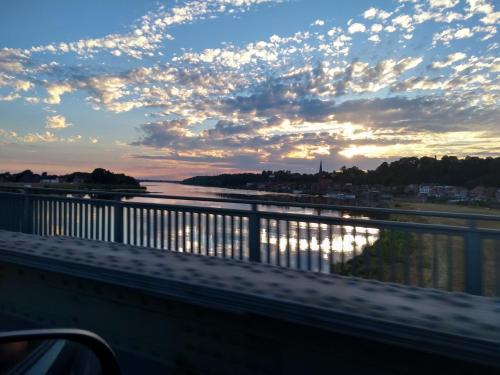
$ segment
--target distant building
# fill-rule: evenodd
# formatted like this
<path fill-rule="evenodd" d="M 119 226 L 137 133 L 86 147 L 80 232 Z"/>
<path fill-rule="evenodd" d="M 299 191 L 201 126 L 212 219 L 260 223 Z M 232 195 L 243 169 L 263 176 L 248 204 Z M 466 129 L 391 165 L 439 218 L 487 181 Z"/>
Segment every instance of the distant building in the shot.
<path fill-rule="evenodd" d="M 419 186 L 416 184 L 408 184 L 404 189 L 404 193 L 407 194 L 415 194 L 419 193 Z"/>
<path fill-rule="evenodd" d="M 428 196 L 431 190 L 431 186 L 429 185 L 420 185 L 419 188 L 419 195 L 424 196 Z"/>
<path fill-rule="evenodd" d="M 72 182 L 74 184 L 81 184 L 85 182 L 85 178 L 83 177 L 78 176 L 74 177 L 74 178 Z"/>
<path fill-rule="evenodd" d="M 447 189 L 447 197 L 454 200 L 463 201 L 467 200 L 468 196 L 468 189 L 462 187 L 448 186 Z"/>
<path fill-rule="evenodd" d="M 477 186 L 470 190 L 470 196 L 471 200 L 475 201 L 479 201 L 484 200 L 484 194 L 485 190 L 484 186 Z"/>
<path fill-rule="evenodd" d="M 468 196 L 468 191 L 466 188 L 446 185 L 441 185 L 425 184 L 419 186 L 418 191 L 418 195 L 422 198 L 428 198 L 447 199 L 457 201 L 462 201 L 467 200 Z"/>
<path fill-rule="evenodd" d="M 50 184 L 59 183 L 60 181 L 58 176 L 49 176 L 42 178 L 40 181 L 40 183 L 46 183 Z"/>
<path fill-rule="evenodd" d="M 482 186 L 476 186 L 475 188 L 471 189 L 470 194 L 470 196 L 471 200 L 476 201 L 487 201 L 496 199 L 497 194 L 498 190 L 497 188 L 489 188 Z"/>

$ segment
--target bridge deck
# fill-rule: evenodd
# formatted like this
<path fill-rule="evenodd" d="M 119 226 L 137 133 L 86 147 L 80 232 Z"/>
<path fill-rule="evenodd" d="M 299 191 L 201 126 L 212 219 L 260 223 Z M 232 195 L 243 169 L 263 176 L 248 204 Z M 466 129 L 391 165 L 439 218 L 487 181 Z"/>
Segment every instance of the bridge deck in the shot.
<path fill-rule="evenodd" d="M 458 358 L 464 358 L 500 367 L 500 300 L 458 293 L 454 293 L 338 276 L 317 274 L 258 264 L 163 251 L 111 243 L 56 237 L 44 237 L 4 231 L 0 231 L 0 262 L 12 263 L 130 288 L 159 296 L 226 312 L 255 314 L 360 337 Z"/>

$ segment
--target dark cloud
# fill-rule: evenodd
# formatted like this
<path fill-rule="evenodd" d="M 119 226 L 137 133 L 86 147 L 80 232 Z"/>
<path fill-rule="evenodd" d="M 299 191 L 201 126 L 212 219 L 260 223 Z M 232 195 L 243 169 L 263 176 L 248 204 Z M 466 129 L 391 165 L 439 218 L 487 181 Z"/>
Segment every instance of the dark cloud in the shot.
<path fill-rule="evenodd" d="M 347 161 L 338 152 L 348 147 L 365 145 L 390 146 L 394 144 L 419 144 L 422 134 L 444 133 L 459 131 L 482 130 L 497 131 L 498 110 L 473 106 L 457 105 L 459 99 L 451 100 L 429 96 L 412 98 L 398 97 L 350 100 L 337 104 L 327 101 L 321 104 L 320 116 L 316 111 L 317 106 L 314 101 L 284 99 L 283 88 L 268 86 L 270 92 L 230 101 L 234 112 L 241 107 L 244 112 L 261 114 L 264 120 L 255 120 L 260 116 L 248 116 L 252 120 L 238 122 L 219 120 L 212 129 L 191 134 L 187 121 L 182 119 L 149 123 L 141 126 L 142 138 L 132 144 L 167 150 L 167 154 L 163 156 L 151 155 L 134 156 L 140 158 L 215 163 L 222 168 L 237 168 L 255 170 L 266 168 L 311 169 L 315 160 L 322 159 L 336 166 Z M 373 134 L 370 138 L 359 137 L 364 128 L 356 129 L 351 137 L 334 131 L 307 131 L 293 132 L 293 127 L 305 121 L 322 122 L 331 117 L 339 124 L 346 123 L 362 124 L 372 130 Z M 290 133 L 267 134 L 267 130 L 282 123 L 284 117 L 296 121 L 289 123 Z M 369 161 L 378 162 L 377 158 L 363 159 L 358 156 L 355 160 L 363 160 L 360 166 L 372 167 Z M 265 98 L 271 98 L 272 105 L 267 104 Z"/>
<path fill-rule="evenodd" d="M 154 122 L 141 125 L 140 130 L 143 134 L 142 138 L 130 144 L 133 145 L 144 145 L 152 147 L 160 148 L 176 146 L 183 148 L 189 147 L 189 139 L 185 134 L 185 130 L 188 124 L 185 119 L 177 119 L 175 120 L 165 121 L 154 123 Z"/>
<path fill-rule="evenodd" d="M 335 121 L 344 122 L 351 122 L 379 128 L 405 128 L 412 130 L 451 131 L 471 130 L 471 126 L 476 130 L 491 130 L 498 127 L 499 109 L 495 108 L 483 108 L 476 106 L 471 106 L 459 99 L 451 100 L 446 98 L 430 96 L 422 96 L 414 98 L 398 97 L 378 98 L 363 100 L 350 100 L 336 106 L 333 112 Z"/>
<path fill-rule="evenodd" d="M 241 118 L 265 118 L 270 120 L 269 123 L 273 123 L 277 119 L 288 119 L 300 122 L 306 121 L 313 122 L 323 122 L 330 115 L 334 108 L 335 102 L 331 100 L 323 100 L 312 94 L 311 79 L 305 82 L 287 83 L 278 83 L 266 84 L 260 87 L 256 88 L 253 94 L 246 96 L 238 96 L 223 101 L 220 106 L 219 111 L 226 115 L 236 115 Z"/>

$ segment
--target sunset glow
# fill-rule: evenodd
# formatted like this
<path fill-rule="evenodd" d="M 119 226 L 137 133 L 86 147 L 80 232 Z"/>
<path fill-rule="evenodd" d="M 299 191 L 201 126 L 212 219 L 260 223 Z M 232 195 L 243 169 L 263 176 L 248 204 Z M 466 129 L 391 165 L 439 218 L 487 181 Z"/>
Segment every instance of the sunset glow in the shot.
<path fill-rule="evenodd" d="M 15 172 L 26 168 L 57 173 L 103 167 L 137 176 L 182 178 L 194 175 L 284 169 L 306 172 L 316 171 L 321 160 L 328 171 L 345 165 L 356 165 L 365 169 L 402 156 L 447 155 L 500 156 L 499 85 L 500 62 L 497 29 L 500 13 L 492 0 L 397 0 L 340 2 L 328 0 L 230 0 L 144 1 L 31 2 L 7 0 L 0 5 L 0 154 L 3 169 Z"/>

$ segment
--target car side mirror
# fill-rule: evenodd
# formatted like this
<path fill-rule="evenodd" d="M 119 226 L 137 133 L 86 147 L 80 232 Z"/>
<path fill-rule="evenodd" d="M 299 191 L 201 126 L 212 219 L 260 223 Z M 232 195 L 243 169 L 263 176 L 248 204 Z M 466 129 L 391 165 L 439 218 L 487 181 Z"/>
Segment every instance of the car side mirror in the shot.
<path fill-rule="evenodd" d="M 15 375 L 19 374 L 34 375 L 55 375 L 62 374 L 89 375 L 98 375 L 102 374 L 119 375 L 120 371 L 116 357 L 109 345 L 100 337 L 92 332 L 76 329 L 42 329 L 38 330 L 17 331 L 0 333 L 0 375 Z"/>

